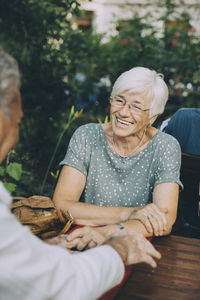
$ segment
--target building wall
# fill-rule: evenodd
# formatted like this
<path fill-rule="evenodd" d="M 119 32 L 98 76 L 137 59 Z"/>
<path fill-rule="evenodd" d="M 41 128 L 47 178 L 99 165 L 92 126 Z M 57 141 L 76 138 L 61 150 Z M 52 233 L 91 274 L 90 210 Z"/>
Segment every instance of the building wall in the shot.
<path fill-rule="evenodd" d="M 90 2 L 85 0 L 81 0 L 81 9 L 85 10 L 94 11 L 94 17 L 92 23 L 93 28 L 96 32 L 101 33 L 105 33 L 108 35 L 116 35 L 116 25 L 115 25 L 118 20 L 126 20 L 131 19 L 134 15 L 136 13 L 142 18 L 145 14 L 150 13 L 149 22 L 153 23 L 157 27 L 162 28 L 163 26 L 162 22 L 155 21 L 161 14 L 166 9 L 165 6 L 161 5 L 159 0 L 154 0 L 151 1 L 145 0 L 94 0 Z M 185 5 L 180 5 L 177 10 L 177 13 L 182 13 L 185 9 L 191 16 L 191 25 L 197 29 L 197 32 L 200 32 L 200 0 L 185 0 Z M 172 21 L 176 16 L 171 16 Z M 180 0 L 178 0 L 175 2 L 180 3 Z"/>

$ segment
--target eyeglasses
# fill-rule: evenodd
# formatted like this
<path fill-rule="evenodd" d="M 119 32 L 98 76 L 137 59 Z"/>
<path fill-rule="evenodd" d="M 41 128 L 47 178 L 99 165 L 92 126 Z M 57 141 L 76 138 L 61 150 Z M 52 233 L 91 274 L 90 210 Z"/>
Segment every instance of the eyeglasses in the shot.
<path fill-rule="evenodd" d="M 123 107 L 127 104 L 129 108 L 131 113 L 136 114 L 141 114 L 143 112 L 151 110 L 149 109 L 142 109 L 139 104 L 135 103 L 127 103 L 125 99 L 121 97 L 117 96 L 113 98 L 110 101 L 111 104 L 116 107 L 121 108 Z"/>

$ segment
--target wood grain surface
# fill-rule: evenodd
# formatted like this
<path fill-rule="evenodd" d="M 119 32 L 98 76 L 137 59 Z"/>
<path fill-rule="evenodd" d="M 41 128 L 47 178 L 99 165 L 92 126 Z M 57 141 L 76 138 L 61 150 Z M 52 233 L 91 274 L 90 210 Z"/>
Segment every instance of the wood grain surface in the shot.
<path fill-rule="evenodd" d="M 145 264 L 135 265 L 131 275 L 115 298 L 115 300 L 128 300 L 132 299 L 137 300 L 149 299 L 160 300 L 200 300 L 200 239 L 194 239 L 171 235 L 171 236 L 156 238 L 152 241 L 157 250 L 161 252 L 162 256 L 161 260 L 158 263 L 158 267 L 154 270 L 146 265 Z"/>

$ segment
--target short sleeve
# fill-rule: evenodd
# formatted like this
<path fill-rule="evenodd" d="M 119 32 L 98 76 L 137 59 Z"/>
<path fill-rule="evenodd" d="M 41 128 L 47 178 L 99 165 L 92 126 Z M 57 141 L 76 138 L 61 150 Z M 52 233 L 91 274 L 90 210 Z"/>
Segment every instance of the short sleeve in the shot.
<path fill-rule="evenodd" d="M 158 155 L 157 163 L 155 172 L 155 176 L 154 187 L 159 184 L 161 183 L 170 182 L 174 182 L 178 183 L 181 188 L 183 188 L 183 186 L 180 180 L 181 155 L 181 151 L 180 146 L 176 139 L 168 135 L 167 136 L 167 141 L 164 148 L 164 151 Z"/>
<path fill-rule="evenodd" d="M 81 172 L 86 176 L 87 174 L 90 156 L 90 151 L 89 147 L 90 143 L 88 143 L 88 138 L 85 126 L 83 125 L 76 130 L 72 136 L 65 156 L 63 160 L 60 163 L 60 165 L 67 165 L 75 168 Z"/>

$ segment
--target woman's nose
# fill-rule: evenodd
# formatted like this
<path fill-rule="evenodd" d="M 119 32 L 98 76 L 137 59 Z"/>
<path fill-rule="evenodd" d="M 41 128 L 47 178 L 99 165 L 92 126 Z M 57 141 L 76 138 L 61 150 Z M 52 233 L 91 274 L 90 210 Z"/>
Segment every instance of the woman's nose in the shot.
<path fill-rule="evenodd" d="M 129 104 L 126 104 L 121 108 L 120 113 L 122 115 L 130 115 L 130 113 Z"/>

